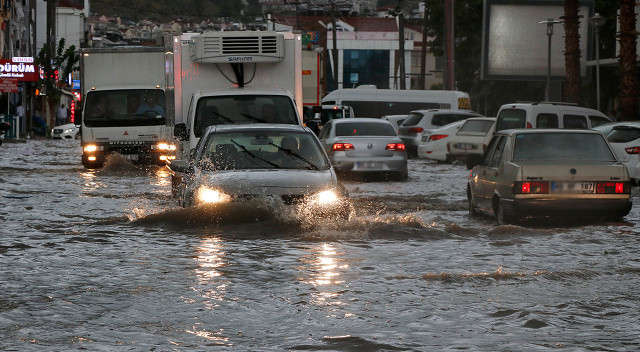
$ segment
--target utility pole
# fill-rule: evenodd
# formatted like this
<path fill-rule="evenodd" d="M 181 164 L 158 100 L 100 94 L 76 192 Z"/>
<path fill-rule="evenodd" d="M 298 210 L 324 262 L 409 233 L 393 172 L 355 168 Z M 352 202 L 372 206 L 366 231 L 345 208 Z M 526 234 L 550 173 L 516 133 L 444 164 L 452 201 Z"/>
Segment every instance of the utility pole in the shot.
<path fill-rule="evenodd" d="M 55 50 L 56 34 L 56 14 L 57 0 L 46 0 L 47 4 L 46 31 L 46 43 L 48 44 L 51 51 L 51 55 L 53 58 L 53 51 Z"/>
<path fill-rule="evenodd" d="M 445 23 L 446 41 L 445 45 L 446 49 L 446 80 L 444 85 L 446 90 L 455 90 L 454 48 L 455 39 L 454 30 L 454 0 L 445 0 Z"/>
<path fill-rule="evenodd" d="M 335 0 L 330 0 L 331 4 L 332 28 L 333 42 L 332 54 L 333 66 L 332 64 L 333 72 L 333 79 L 335 83 L 335 89 L 339 89 L 338 80 L 338 53 L 337 49 L 336 26 L 335 4 Z"/>
<path fill-rule="evenodd" d="M 425 4 L 424 9 L 424 18 L 422 35 L 421 58 L 421 66 L 420 71 L 419 88 L 425 90 L 426 88 L 426 53 L 427 31 L 428 19 L 426 2 Z"/>
<path fill-rule="evenodd" d="M 397 5 L 395 9 L 395 12 L 398 17 L 399 43 L 399 50 L 400 72 L 400 89 L 405 90 L 406 88 L 406 80 L 405 61 L 404 38 L 404 25 L 403 4 L 403 0 L 397 0 Z"/>

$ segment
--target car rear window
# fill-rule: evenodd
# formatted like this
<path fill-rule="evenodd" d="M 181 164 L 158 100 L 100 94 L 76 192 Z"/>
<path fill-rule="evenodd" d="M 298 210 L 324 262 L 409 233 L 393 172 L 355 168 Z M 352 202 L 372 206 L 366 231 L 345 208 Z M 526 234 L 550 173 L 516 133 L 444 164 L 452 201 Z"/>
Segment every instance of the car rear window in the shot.
<path fill-rule="evenodd" d="M 588 129 L 586 117 L 581 115 L 565 115 L 563 116 L 564 128 L 567 129 Z"/>
<path fill-rule="evenodd" d="M 630 142 L 636 139 L 640 138 L 640 129 L 635 127 L 625 126 L 616 126 L 607 137 L 608 141 L 614 143 L 625 143 Z"/>
<path fill-rule="evenodd" d="M 529 133 L 516 135 L 513 157 L 513 161 L 536 160 L 579 160 L 602 161 L 616 161 L 602 134 L 574 133 Z"/>
<path fill-rule="evenodd" d="M 499 114 L 497 119 L 496 126 L 496 131 L 504 130 L 507 129 L 524 128 L 526 123 L 526 111 L 522 109 L 503 109 Z"/>
<path fill-rule="evenodd" d="M 421 120 L 423 116 L 422 114 L 418 113 L 411 113 L 408 118 L 405 119 L 402 124 L 404 126 L 413 126 L 418 124 Z"/>
<path fill-rule="evenodd" d="M 488 120 L 472 120 L 470 121 L 466 121 L 459 130 L 458 134 L 467 134 L 465 133 L 479 134 L 477 133 L 486 134 L 490 130 L 494 123 L 494 121 Z"/>
<path fill-rule="evenodd" d="M 396 132 L 391 124 L 383 123 L 372 123 L 352 122 L 347 123 L 336 124 L 335 129 L 335 135 L 338 136 L 397 136 Z"/>

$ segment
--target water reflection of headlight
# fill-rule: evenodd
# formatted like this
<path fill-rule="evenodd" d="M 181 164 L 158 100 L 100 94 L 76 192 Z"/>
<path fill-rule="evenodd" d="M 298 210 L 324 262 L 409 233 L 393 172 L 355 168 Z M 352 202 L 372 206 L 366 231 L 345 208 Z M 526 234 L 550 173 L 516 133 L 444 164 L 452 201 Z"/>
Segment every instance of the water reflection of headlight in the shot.
<path fill-rule="evenodd" d="M 321 205 L 329 205 L 337 203 L 341 199 L 338 193 L 334 188 L 329 190 L 322 191 L 315 194 L 311 197 L 311 202 Z"/>
<path fill-rule="evenodd" d="M 205 186 L 201 186 L 196 192 L 196 198 L 199 203 L 215 204 L 218 203 L 225 203 L 230 201 L 231 197 L 227 194 L 218 190 L 209 188 Z"/>

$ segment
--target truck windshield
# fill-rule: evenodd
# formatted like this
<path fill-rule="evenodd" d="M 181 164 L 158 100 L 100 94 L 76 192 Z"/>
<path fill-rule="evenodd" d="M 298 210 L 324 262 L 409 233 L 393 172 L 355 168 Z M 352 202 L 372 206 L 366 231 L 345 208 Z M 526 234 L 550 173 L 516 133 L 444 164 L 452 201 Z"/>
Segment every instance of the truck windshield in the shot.
<path fill-rule="evenodd" d="M 592 161 L 616 161 L 602 134 L 571 133 L 529 133 L 516 135 L 513 156 L 513 161 L 536 160 L 569 160 Z"/>
<path fill-rule="evenodd" d="M 251 130 L 249 131 L 239 131 L 215 133 L 209 134 L 198 161 L 198 166 L 206 170 L 233 170 L 256 169 L 294 169 L 325 170 L 331 167 L 329 163 L 312 133 L 271 130 Z"/>
<path fill-rule="evenodd" d="M 87 95 L 83 117 L 83 123 L 88 127 L 109 127 L 165 125 L 165 100 L 164 91 L 157 89 L 128 89 L 126 90 L 115 90 L 91 91 Z"/>
<path fill-rule="evenodd" d="M 198 100 L 194 124 L 194 133 L 197 138 L 202 136 L 207 127 L 214 125 L 237 124 L 271 123 L 284 124 L 293 124 L 298 125 L 299 123 L 295 108 L 291 99 L 287 96 L 269 95 L 231 95 L 227 96 L 219 96 L 203 97 Z"/>

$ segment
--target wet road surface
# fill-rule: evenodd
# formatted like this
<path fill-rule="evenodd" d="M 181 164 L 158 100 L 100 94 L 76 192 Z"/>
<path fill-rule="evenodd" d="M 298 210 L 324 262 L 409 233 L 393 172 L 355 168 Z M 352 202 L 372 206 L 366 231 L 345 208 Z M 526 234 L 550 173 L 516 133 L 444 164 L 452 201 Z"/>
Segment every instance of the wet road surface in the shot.
<path fill-rule="evenodd" d="M 528 224 L 524 227 L 495 225 L 489 217 L 470 218 L 466 211 L 465 180 L 468 172 L 463 165 L 445 165 L 411 160 L 409 182 L 346 182 L 356 207 L 356 216 L 348 221 L 314 221 L 298 217 L 296 212 L 260 204 L 213 209 L 179 209 L 170 195 L 168 170 L 161 168 L 140 169 L 116 158 L 100 171 L 85 171 L 79 163 L 81 151 L 78 141 L 31 141 L 25 144 L 2 144 L 0 154 L 0 351 L 82 350 L 183 351 L 199 350 L 392 351 L 466 350 L 477 351 L 538 351 L 562 349 L 570 351 L 640 351 L 640 202 L 634 189 L 634 210 L 620 223 Z"/>

